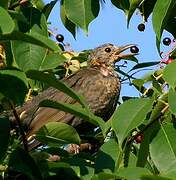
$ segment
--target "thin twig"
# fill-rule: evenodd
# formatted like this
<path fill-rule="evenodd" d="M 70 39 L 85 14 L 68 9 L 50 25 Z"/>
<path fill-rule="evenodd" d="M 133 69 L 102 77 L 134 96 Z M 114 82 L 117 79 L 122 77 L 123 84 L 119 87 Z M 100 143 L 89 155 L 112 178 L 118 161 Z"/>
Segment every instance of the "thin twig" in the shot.
<path fill-rule="evenodd" d="M 19 127 L 20 133 L 21 135 L 24 148 L 25 151 L 28 152 L 28 145 L 26 137 L 22 126 L 21 123 L 19 116 L 16 110 L 13 105 L 13 103 L 9 103 L 11 104 L 12 111 L 13 109 L 13 114 Z"/>

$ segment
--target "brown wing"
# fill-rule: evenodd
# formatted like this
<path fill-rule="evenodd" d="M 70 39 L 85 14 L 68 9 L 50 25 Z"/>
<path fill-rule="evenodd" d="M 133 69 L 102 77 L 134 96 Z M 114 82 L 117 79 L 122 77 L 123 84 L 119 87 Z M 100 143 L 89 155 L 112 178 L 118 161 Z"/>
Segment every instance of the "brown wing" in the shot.
<path fill-rule="evenodd" d="M 112 114 L 115 108 L 120 89 L 119 78 L 111 76 L 109 77 L 105 77 L 99 72 L 101 71 L 91 68 L 85 68 L 70 76 L 64 80 L 65 83 L 76 91 L 84 96 L 86 101 L 93 113 L 107 120 Z M 47 99 L 73 104 L 78 103 L 74 99 L 60 91 L 53 88 L 49 88 L 36 97 L 31 101 L 26 104 L 23 108 L 24 113 L 23 114 L 22 119 L 24 119 L 24 123 L 29 127 L 28 135 L 35 133 L 38 129 L 48 122 L 55 121 L 64 122 L 69 124 L 75 127 L 82 123 L 81 119 L 71 114 L 61 111 L 57 109 L 47 108 L 41 108 L 37 109 L 39 104 L 42 100 Z"/>

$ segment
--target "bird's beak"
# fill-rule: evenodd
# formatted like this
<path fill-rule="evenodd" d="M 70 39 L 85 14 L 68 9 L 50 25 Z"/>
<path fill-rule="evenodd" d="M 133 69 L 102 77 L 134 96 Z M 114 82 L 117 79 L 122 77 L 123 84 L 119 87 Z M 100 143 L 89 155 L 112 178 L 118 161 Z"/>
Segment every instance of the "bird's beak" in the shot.
<path fill-rule="evenodd" d="M 129 57 L 139 54 L 137 53 L 131 53 L 123 54 L 121 53 L 128 49 L 134 46 L 137 46 L 134 44 L 129 44 L 124 46 L 118 47 L 117 46 L 117 51 L 115 53 L 115 57 L 116 55 L 118 60 L 120 59 L 131 58 Z"/>

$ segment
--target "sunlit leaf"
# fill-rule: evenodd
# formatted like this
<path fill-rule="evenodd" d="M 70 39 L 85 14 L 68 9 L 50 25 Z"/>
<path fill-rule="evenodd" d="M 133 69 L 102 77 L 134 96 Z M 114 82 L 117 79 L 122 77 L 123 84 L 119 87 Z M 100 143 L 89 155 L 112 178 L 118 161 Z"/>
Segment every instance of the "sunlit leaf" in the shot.
<path fill-rule="evenodd" d="M 11 33 L 14 29 L 15 28 L 15 24 L 13 20 L 8 13 L 4 8 L 0 6 L 0 14 L 1 12 L 0 19 L 0 37 L 2 33 L 3 34 L 7 34 Z"/>
<path fill-rule="evenodd" d="M 60 10 L 60 14 L 62 22 L 69 32 L 71 32 L 74 38 L 75 38 L 76 34 L 76 25 L 71 21 L 70 21 L 66 15 L 65 8 L 63 1 L 64 0 L 61 1 Z"/>
<path fill-rule="evenodd" d="M 85 32 L 87 32 L 89 23 L 97 17 L 99 12 L 99 0 L 88 0 L 90 1 L 84 0 L 72 0 L 72 3 L 70 3 L 70 0 L 64 0 L 64 3 L 66 15 L 68 18 L 70 20 L 78 26 L 82 28 Z"/>
<path fill-rule="evenodd" d="M 157 1 L 154 7 L 153 12 L 152 21 L 154 30 L 156 34 L 157 38 L 157 39 L 160 43 L 161 36 L 164 28 L 166 27 L 168 19 L 169 18 L 173 8 L 176 3 L 176 1 L 174 0 L 169 0 L 165 1 L 161 0 L 157 0 Z"/>
<path fill-rule="evenodd" d="M 163 77 L 164 79 L 171 87 L 175 87 L 176 85 L 176 70 L 175 72 L 176 66 L 176 62 L 174 61 L 172 62 L 166 66 L 163 72 Z"/>
<path fill-rule="evenodd" d="M 169 90 L 168 97 L 169 109 L 175 116 L 176 114 L 176 93 L 171 87 Z"/>
<path fill-rule="evenodd" d="M 112 117 L 112 127 L 115 132 L 117 137 L 120 144 L 121 146 L 123 142 L 123 141 L 131 131 L 133 129 L 140 125 L 144 120 L 147 114 L 151 109 L 152 107 L 152 103 L 153 103 L 151 99 L 143 98 L 139 99 L 131 99 L 127 101 L 126 101 L 121 105 L 118 108 L 115 112 Z M 128 112 L 128 113 L 125 112 L 129 111 Z"/>
<path fill-rule="evenodd" d="M 164 172 L 165 172 L 174 167 L 176 167 L 176 146 L 175 141 L 176 131 L 173 125 L 168 123 L 169 124 L 162 125 L 161 123 L 161 128 L 159 132 L 153 140 L 150 145 L 150 152 L 152 160 L 159 171 Z"/>
<path fill-rule="evenodd" d="M 37 139 L 41 142 L 45 144 L 49 145 L 53 147 L 54 146 L 58 147 L 60 143 L 60 145 L 72 143 L 75 144 L 80 144 L 80 140 L 81 141 L 79 136 L 75 129 L 71 126 L 67 124 L 59 122 L 52 122 L 48 123 L 39 130 L 36 135 L 36 139 Z"/>

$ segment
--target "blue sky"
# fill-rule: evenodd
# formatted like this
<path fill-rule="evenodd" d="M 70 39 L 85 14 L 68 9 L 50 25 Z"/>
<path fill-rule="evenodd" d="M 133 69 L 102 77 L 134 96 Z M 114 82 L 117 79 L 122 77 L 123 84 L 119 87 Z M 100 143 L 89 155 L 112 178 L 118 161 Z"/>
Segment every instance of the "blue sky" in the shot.
<path fill-rule="evenodd" d="M 65 39 L 64 43 L 70 43 L 73 50 L 76 51 L 81 51 L 87 49 L 91 49 L 105 43 L 112 43 L 116 45 L 123 45 L 131 43 L 137 44 L 140 51 L 138 57 L 139 62 L 152 61 L 156 61 L 160 60 L 156 47 L 155 42 L 155 35 L 153 30 L 151 20 L 151 16 L 146 24 L 146 28 L 144 32 L 139 32 L 137 28 L 138 24 L 142 23 L 142 19 L 141 16 L 136 14 L 132 17 L 129 28 L 127 30 L 126 19 L 125 14 L 120 10 L 113 6 L 109 0 L 106 0 L 106 4 L 104 4 L 100 11 L 99 15 L 89 26 L 89 33 L 87 37 L 83 31 L 79 29 L 75 40 L 72 36 L 65 28 L 62 23 L 60 19 L 59 2 L 55 6 L 48 20 L 51 22 L 51 29 L 56 33 L 63 34 Z M 125 95 L 128 96 L 132 95 L 137 96 L 138 92 L 132 87 L 126 86 L 128 85 L 123 85 L 122 88 L 121 95 Z M 167 47 L 162 47 L 161 45 L 161 50 L 167 50 Z M 166 31 L 163 36 L 170 36 Z M 46 4 L 52 0 L 45 0 Z M 57 28 L 57 30 L 53 29 Z"/>

